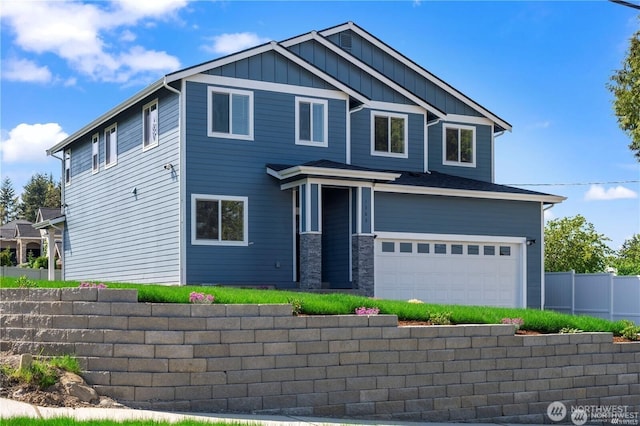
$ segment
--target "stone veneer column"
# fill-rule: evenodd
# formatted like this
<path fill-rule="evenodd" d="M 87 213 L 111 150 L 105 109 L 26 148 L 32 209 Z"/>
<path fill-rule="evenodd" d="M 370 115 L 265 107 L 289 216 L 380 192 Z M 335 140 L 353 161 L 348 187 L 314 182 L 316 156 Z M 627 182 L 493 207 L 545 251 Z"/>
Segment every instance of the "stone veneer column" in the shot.
<path fill-rule="evenodd" d="M 374 297 L 374 235 L 352 235 L 352 273 L 353 287 L 359 290 L 362 295 Z"/>
<path fill-rule="evenodd" d="M 322 235 L 318 233 L 304 233 L 300 235 L 300 289 L 305 290 L 317 290 L 321 289 L 322 281 Z"/>

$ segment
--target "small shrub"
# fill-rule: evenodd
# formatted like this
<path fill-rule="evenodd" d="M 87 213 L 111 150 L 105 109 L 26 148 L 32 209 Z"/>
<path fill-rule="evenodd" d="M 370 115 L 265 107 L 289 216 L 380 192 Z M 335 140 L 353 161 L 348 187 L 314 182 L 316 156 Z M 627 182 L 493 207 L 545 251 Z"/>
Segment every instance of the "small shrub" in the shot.
<path fill-rule="evenodd" d="M 19 288 L 35 288 L 38 286 L 36 282 L 32 280 L 29 279 L 26 275 L 22 275 L 16 280 L 16 284 L 17 284 Z"/>
<path fill-rule="evenodd" d="M 421 300 L 417 299 L 411 299 L 407 301 L 407 303 L 416 304 L 423 304 L 425 303 Z"/>
<path fill-rule="evenodd" d="M 363 306 L 355 309 L 355 310 L 356 315 L 376 315 L 380 312 L 379 308 L 375 307 L 369 308 Z"/>
<path fill-rule="evenodd" d="M 636 326 L 633 321 L 622 320 L 624 326 L 622 330 L 621 335 L 627 339 L 635 341 L 639 339 L 638 334 L 640 334 L 640 326 Z"/>
<path fill-rule="evenodd" d="M 197 292 L 191 292 L 189 296 L 189 302 L 195 304 L 213 304 L 215 300 L 214 296 L 210 294 L 206 294 Z"/>
<path fill-rule="evenodd" d="M 437 325 L 448 325 L 452 324 L 451 319 L 452 313 L 450 312 L 440 312 L 438 313 L 431 313 L 429 316 L 429 320 L 432 324 Z"/>
<path fill-rule="evenodd" d="M 77 374 L 80 374 L 81 371 L 80 364 L 77 358 L 67 354 L 60 356 L 56 356 L 50 359 L 49 362 L 51 366 L 57 368 L 70 372 Z"/>
<path fill-rule="evenodd" d="M 46 256 L 40 256 L 33 259 L 30 263 L 30 267 L 34 269 L 44 269 L 48 268 L 48 257 Z"/>
<path fill-rule="evenodd" d="M 559 330 L 560 335 L 561 334 L 574 334 L 581 333 L 584 331 L 576 328 L 564 327 Z"/>
<path fill-rule="evenodd" d="M 0 266 L 12 266 L 14 265 L 12 252 L 8 246 L 4 250 L 0 251 Z"/>
<path fill-rule="evenodd" d="M 302 312 L 302 300 L 300 299 L 290 299 L 287 301 L 291 304 L 292 308 L 292 313 L 295 317 L 296 316 L 300 315 Z"/>

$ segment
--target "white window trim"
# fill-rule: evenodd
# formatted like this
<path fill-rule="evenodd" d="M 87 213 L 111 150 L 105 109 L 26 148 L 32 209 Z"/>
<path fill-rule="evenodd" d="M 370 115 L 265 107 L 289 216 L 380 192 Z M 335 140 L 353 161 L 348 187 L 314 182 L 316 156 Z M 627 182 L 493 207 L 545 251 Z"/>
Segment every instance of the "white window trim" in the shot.
<path fill-rule="evenodd" d="M 95 174 L 99 172 L 100 165 L 99 148 L 99 133 L 95 133 L 92 137 L 92 145 L 91 143 L 92 149 L 91 161 L 92 165 L 92 174 Z M 95 154 L 97 157 L 97 161 L 94 168 L 94 164 L 93 160 Z"/>
<path fill-rule="evenodd" d="M 390 112 L 372 110 L 370 114 L 370 147 L 372 156 L 378 156 L 398 158 L 408 158 L 408 153 L 409 149 L 408 142 L 408 115 Z M 400 118 L 404 120 L 404 153 L 396 153 L 379 151 L 375 150 L 375 116 L 382 116 L 390 118 Z M 391 147 L 391 142 L 389 139 L 389 150 Z"/>
<path fill-rule="evenodd" d="M 64 173 L 64 182 L 65 186 L 69 186 L 71 183 L 71 150 L 67 148 L 64 152 L 64 166 L 65 164 Z"/>
<path fill-rule="evenodd" d="M 456 124 L 444 124 L 442 130 L 442 154 L 443 164 L 452 166 L 461 167 L 476 167 L 476 136 L 477 130 L 475 126 L 462 125 Z M 472 130 L 472 162 L 468 163 L 463 162 L 459 161 L 451 161 L 447 160 L 446 155 L 446 129 L 467 130 Z M 460 156 L 460 145 L 458 151 L 458 156 Z M 457 143 L 460 144 L 460 137 Z"/>
<path fill-rule="evenodd" d="M 158 100 L 157 98 L 152 101 L 144 105 L 142 109 L 142 147 L 144 151 L 151 149 L 159 145 L 159 109 Z M 146 138 L 145 129 L 145 112 L 154 106 L 154 104 L 158 120 L 158 133 L 157 138 L 154 143 L 152 143 L 145 145 Z"/>
<path fill-rule="evenodd" d="M 104 132 L 105 146 L 105 170 L 116 165 L 118 161 L 118 155 L 117 151 L 118 145 L 118 140 L 117 123 L 116 123 L 106 128 Z M 115 145 L 115 152 L 111 152 L 111 162 L 107 163 L 107 146 L 110 142 L 110 137 L 108 137 L 112 130 L 115 130 L 115 136 L 116 140 Z"/>
<path fill-rule="evenodd" d="M 234 196 L 227 196 L 204 194 L 191 194 L 191 244 L 196 245 L 234 246 L 248 246 L 248 197 Z M 196 210 L 196 205 L 198 200 L 219 201 L 242 201 L 244 205 L 243 214 L 243 241 L 230 241 L 197 239 L 196 224 L 197 219 Z M 219 208 L 219 215 L 221 211 Z"/>
<path fill-rule="evenodd" d="M 209 86 L 207 92 L 207 136 L 212 137 L 229 139 L 248 140 L 252 141 L 254 138 L 254 99 L 252 91 L 241 90 L 215 86 Z M 212 95 L 214 93 L 223 93 L 244 95 L 249 97 L 249 135 L 234 134 L 230 132 L 228 133 L 216 132 L 212 131 Z M 230 120 L 232 120 L 232 111 L 230 105 Z"/>
<path fill-rule="evenodd" d="M 295 99 L 295 144 L 299 145 L 321 147 L 328 147 L 328 101 L 324 99 L 297 97 Z M 308 103 L 312 104 L 310 121 L 311 123 L 311 137 L 313 137 L 313 104 L 319 104 L 323 105 L 324 114 L 323 115 L 323 131 L 324 141 L 318 142 L 311 140 L 300 140 L 300 130 L 299 126 L 300 120 L 300 103 Z"/>

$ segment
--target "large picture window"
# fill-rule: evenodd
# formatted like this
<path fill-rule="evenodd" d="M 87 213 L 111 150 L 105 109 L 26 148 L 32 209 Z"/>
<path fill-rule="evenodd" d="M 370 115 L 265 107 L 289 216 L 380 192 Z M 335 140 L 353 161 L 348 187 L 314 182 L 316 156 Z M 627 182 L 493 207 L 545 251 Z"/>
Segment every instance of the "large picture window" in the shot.
<path fill-rule="evenodd" d="M 471 126 L 452 126 L 444 125 L 443 151 L 444 155 L 443 162 L 445 164 L 464 166 L 475 166 L 476 153 L 475 128 Z"/>
<path fill-rule="evenodd" d="M 250 140 L 253 140 L 253 92 L 215 87 L 209 87 L 208 94 L 208 136 Z"/>
<path fill-rule="evenodd" d="M 110 167 L 117 164 L 117 159 L 118 155 L 117 148 L 117 125 L 115 124 L 105 130 L 105 167 Z"/>
<path fill-rule="evenodd" d="M 159 137 L 158 107 L 158 102 L 157 99 L 143 107 L 143 151 L 158 145 Z"/>
<path fill-rule="evenodd" d="M 248 245 L 248 197 L 218 196 L 212 195 L 192 194 L 192 244 L 209 245 Z"/>
<path fill-rule="evenodd" d="M 372 112 L 371 123 L 372 131 L 371 129 L 372 138 L 371 155 L 377 155 L 399 157 L 406 158 L 408 155 L 408 147 L 407 116 L 403 114 L 399 114 Z"/>
<path fill-rule="evenodd" d="M 328 147 L 328 113 L 328 104 L 326 100 L 303 98 L 296 98 L 296 144 L 303 145 Z"/>

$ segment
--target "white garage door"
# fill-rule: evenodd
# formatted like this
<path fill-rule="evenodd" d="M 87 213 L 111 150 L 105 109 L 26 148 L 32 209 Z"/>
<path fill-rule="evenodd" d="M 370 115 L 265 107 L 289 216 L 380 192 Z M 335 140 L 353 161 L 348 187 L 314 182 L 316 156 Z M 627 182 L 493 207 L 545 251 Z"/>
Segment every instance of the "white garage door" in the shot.
<path fill-rule="evenodd" d="M 521 243 L 508 242 L 414 240 L 404 239 L 377 238 L 375 246 L 375 297 L 401 300 L 418 299 L 428 303 L 520 307 L 524 306 L 523 289 Z"/>

